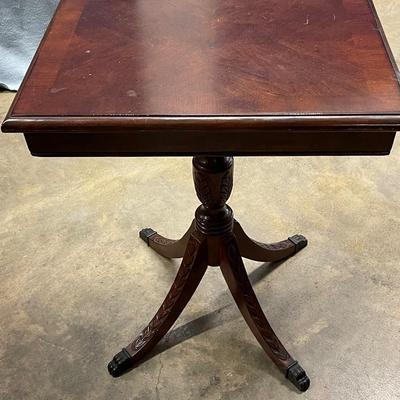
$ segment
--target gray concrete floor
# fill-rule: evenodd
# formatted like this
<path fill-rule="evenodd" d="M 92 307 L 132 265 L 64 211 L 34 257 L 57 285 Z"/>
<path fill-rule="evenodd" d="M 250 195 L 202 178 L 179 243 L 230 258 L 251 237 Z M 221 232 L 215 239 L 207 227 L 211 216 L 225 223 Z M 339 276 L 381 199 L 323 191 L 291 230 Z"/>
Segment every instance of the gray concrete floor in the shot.
<path fill-rule="evenodd" d="M 247 232 L 259 240 L 274 241 L 301 232 L 309 238 L 309 247 L 270 272 L 267 264 L 246 262 L 261 303 L 276 331 L 289 350 L 307 370 L 312 382 L 310 390 L 301 396 L 286 381 L 266 357 L 235 308 L 218 269 L 210 269 L 191 302 L 156 355 L 130 373 L 116 380 L 107 375 L 106 365 L 112 355 L 143 327 L 156 311 L 175 275 L 179 261 L 168 261 L 151 252 L 136 235 L 142 227 L 151 226 L 163 234 L 177 236 L 186 230 L 197 204 L 192 184 L 189 158 L 86 159 L 72 158 L 41 159 L 30 157 L 21 135 L 1 135 L 0 143 L 0 399 L 31 399 L 291 399 L 300 398 L 316 400 L 359 399 L 400 399 L 400 264 L 400 145 L 398 141 L 389 157 L 236 158 L 236 184 L 230 203 Z M 380 0 L 376 3 L 395 54 L 400 60 L 400 1 Z M 5 113 L 13 97 L 11 93 L 0 93 L 0 116 Z"/>

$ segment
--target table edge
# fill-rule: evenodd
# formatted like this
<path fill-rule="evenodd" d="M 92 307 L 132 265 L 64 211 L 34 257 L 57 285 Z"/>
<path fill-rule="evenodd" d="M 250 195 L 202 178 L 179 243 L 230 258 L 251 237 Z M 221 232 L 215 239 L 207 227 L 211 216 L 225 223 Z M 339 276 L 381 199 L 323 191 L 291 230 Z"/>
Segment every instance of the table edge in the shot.
<path fill-rule="evenodd" d="M 400 71 L 399 66 L 398 66 L 391 48 L 387 38 L 382 24 L 377 11 L 373 0 L 367 0 L 370 7 L 374 16 L 378 31 L 379 31 L 381 39 L 385 48 L 386 52 L 393 69 L 399 85 L 400 87 Z"/>
<path fill-rule="evenodd" d="M 381 128 L 400 129 L 400 114 L 369 114 L 329 115 L 325 114 L 299 115 L 264 115 L 234 116 L 230 115 L 202 116 L 112 116 L 41 117 L 33 116 L 15 117 L 9 114 L 2 123 L 2 132 L 29 132 L 61 130 L 74 132 L 85 131 L 125 131 L 153 129 L 181 129 L 186 130 L 219 129 L 243 129 L 247 130 L 258 129 L 293 129 L 310 128 L 315 129 L 362 128 L 377 129 Z"/>

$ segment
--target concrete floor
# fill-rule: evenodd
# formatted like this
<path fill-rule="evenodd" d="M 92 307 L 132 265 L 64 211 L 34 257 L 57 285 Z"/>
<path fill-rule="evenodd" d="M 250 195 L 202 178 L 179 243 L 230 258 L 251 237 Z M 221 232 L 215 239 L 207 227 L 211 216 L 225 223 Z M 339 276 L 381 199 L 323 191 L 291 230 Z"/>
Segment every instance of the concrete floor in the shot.
<path fill-rule="evenodd" d="M 206 399 L 305 399 L 320 400 L 355 399 L 400 400 L 400 244 L 400 144 L 398 139 L 389 157 L 236 158 L 236 184 L 230 203 L 247 232 L 259 240 L 276 241 L 301 232 L 309 238 L 309 247 L 270 272 L 267 264 L 246 262 L 261 303 L 276 331 L 289 350 L 304 366 L 312 381 L 310 390 L 300 396 L 266 357 L 235 308 L 218 269 L 210 269 L 190 304 L 157 354 L 132 372 L 116 380 L 107 375 L 106 365 L 112 355 L 143 327 L 155 313 L 174 277 L 179 262 L 165 260 L 149 250 L 136 234 L 142 227 L 151 226 L 163 234 L 177 236 L 185 231 L 198 204 L 193 191 L 189 158 L 86 159 L 70 158 L 41 159 L 30 157 L 21 135 L 1 135 L 0 143 L 0 399 Z M 380 0 L 376 3 L 396 57 L 400 61 L 400 1 Z M 6 112 L 14 94 L 0 93 L 0 116 Z"/>

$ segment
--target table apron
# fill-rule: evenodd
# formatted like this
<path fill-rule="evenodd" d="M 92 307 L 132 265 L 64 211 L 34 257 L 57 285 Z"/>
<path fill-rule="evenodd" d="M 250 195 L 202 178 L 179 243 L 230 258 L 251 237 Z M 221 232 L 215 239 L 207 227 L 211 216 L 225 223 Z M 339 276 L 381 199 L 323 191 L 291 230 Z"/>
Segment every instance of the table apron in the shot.
<path fill-rule="evenodd" d="M 325 155 L 386 155 L 390 153 L 395 137 L 395 131 L 382 129 L 368 130 L 343 129 L 339 130 L 284 130 L 274 131 L 262 129 L 245 131 L 222 129 L 210 135 L 200 131 L 176 130 L 170 134 L 166 131 L 160 130 L 149 130 L 102 132 L 77 132 L 43 131 L 25 133 L 25 138 L 31 154 L 35 156 L 151 156 L 164 155 L 179 156 L 200 154 L 217 155 Z"/>

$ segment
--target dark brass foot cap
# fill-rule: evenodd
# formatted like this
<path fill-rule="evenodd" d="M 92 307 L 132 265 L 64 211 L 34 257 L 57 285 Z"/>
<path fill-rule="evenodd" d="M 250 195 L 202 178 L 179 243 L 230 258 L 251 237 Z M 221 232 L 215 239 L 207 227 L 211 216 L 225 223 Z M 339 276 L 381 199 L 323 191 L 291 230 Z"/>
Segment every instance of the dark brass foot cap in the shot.
<path fill-rule="evenodd" d="M 295 246 L 295 251 L 296 253 L 302 249 L 307 246 L 308 242 L 306 238 L 302 235 L 295 235 L 293 236 L 288 238 Z"/>
<path fill-rule="evenodd" d="M 149 245 L 149 238 L 155 234 L 157 234 L 157 232 L 150 228 L 143 228 L 139 233 L 139 237 Z"/>
<path fill-rule="evenodd" d="M 294 363 L 287 369 L 286 376 L 296 387 L 296 388 L 302 392 L 304 392 L 308 389 L 310 385 L 310 381 L 306 373 L 303 369 L 298 363 L 297 361 Z"/>
<path fill-rule="evenodd" d="M 125 349 L 121 349 L 123 350 L 121 351 L 114 356 L 112 360 L 108 365 L 108 370 L 110 374 L 114 377 L 116 377 L 120 376 L 125 372 L 132 367 L 132 364 L 130 355 Z"/>

